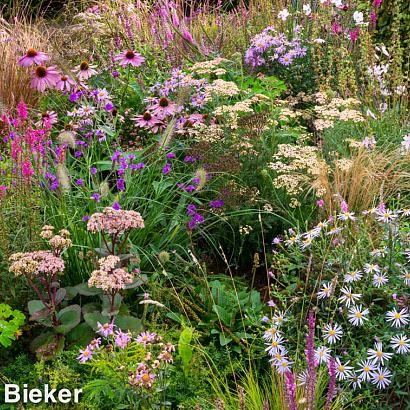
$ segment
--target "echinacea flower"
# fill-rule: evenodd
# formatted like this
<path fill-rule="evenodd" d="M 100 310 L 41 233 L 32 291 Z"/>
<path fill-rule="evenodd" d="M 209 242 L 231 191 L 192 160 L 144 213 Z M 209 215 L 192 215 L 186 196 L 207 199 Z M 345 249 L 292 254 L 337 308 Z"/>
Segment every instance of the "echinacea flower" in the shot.
<path fill-rule="evenodd" d="M 177 111 L 177 106 L 176 104 L 171 102 L 168 98 L 164 97 L 161 97 L 158 102 L 149 107 L 151 109 L 153 114 L 156 115 L 162 119 L 163 118 L 174 115 Z"/>
<path fill-rule="evenodd" d="M 341 326 L 336 323 L 332 326 L 331 324 L 326 324 L 323 330 L 323 336 L 326 341 L 328 341 L 328 343 L 333 344 L 340 340 L 343 334 L 343 331 Z"/>
<path fill-rule="evenodd" d="M 27 67 L 32 65 L 33 64 L 42 65 L 45 61 L 49 60 L 49 58 L 45 53 L 36 51 L 35 49 L 31 48 L 29 48 L 26 53 L 23 57 L 19 59 L 18 63 L 20 66 Z"/>
<path fill-rule="evenodd" d="M 392 374 L 390 370 L 386 368 L 378 368 L 376 371 L 371 373 L 371 382 L 379 388 L 382 389 L 386 388 L 391 382 L 391 380 Z"/>
<path fill-rule="evenodd" d="M 351 322 L 354 326 L 358 326 L 362 325 L 364 320 L 368 320 L 369 319 L 365 316 L 369 313 L 369 309 L 363 309 L 361 304 L 360 306 L 352 306 L 349 311 L 348 316 L 350 324 Z"/>
<path fill-rule="evenodd" d="M 35 69 L 32 74 L 31 87 L 38 90 L 38 91 L 43 92 L 48 88 L 54 88 L 60 76 L 57 70 L 53 66 L 47 67 L 42 65 L 38 65 Z"/>
<path fill-rule="evenodd" d="M 329 362 L 331 350 L 327 347 L 325 346 L 321 346 L 315 350 L 315 354 L 314 356 L 318 364 L 325 363 Z"/>
<path fill-rule="evenodd" d="M 404 354 L 410 352 L 410 339 L 405 336 L 405 335 L 401 334 L 391 338 L 390 343 L 391 346 L 400 354 Z"/>
<path fill-rule="evenodd" d="M 96 66 L 91 65 L 86 61 L 82 61 L 76 68 L 75 66 L 74 72 L 76 72 L 79 80 L 86 80 L 96 74 L 97 74 L 97 71 L 95 70 Z"/>
<path fill-rule="evenodd" d="M 156 125 L 158 123 L 159 119 L 154 116 L 148 111 L 147 111 L 142 115 L 138 115 L 132 118 L 135 123 L 136 126 L 141 128 L 148 127 L 152 127 Z"/>
<path fill-rule="evenodd" d="M 92 358 L 92 355 L 95 353 L 87 347 L 86 349 L 82 350 L 80 350 L 80 354 L 77 358 L 77 361 L 78 359 L 80 363 L 84 363 Z"/>
<path fill-rule="evenodd" d="M 145 62 L 145 58 L 132 50 L 126 50 L 120 54 L 114 59 L 119 62 L 119 64 L 124 67 L 128 65 L 131 65 L 137 67 L 141 65 L 141 64 Z"/>
<path fill-rule="evenodd" d="M 74 80 L 70 77 L 66 75 L 61 75 L 59 80 L 56 83 L 55 88 L 60 90 L 63 91 L 68 91 L 68 93 L 75 84 Z"/>
<path fill-rule="evenodd" d="M 399 313 L 395 308 L 394 310 L 386 312 L 386 321 L 391 322 L 391 326 L 396 327 L 400 327 L 409 323 L 409 315 L 406 308 L 402 308 Z"/>
<path fill-rule="evenodd" d="M 347 361 L 345 364 L 341 363 L 340 359 L 336 357 L 336 367 L 335 372 L 336 370 L 336 376 L 338 380 L 345 380 L 352 376 L 352 373 L 353 367 L 348 365 L 350 361 Z"/>
<path fill-rule="evenodd" d="M 394 354 L 390 353 L 383 352 L 383 347 L 382 342 L 375 342 L 375 349 L 369 349 L 367 350 L 368 354 L 368 360 L 372 360 L 373 364 L 376 364 L 380 362 L 383 366 L 384 365 L 384 361 L 388 361 L 393 355 Z"/>
<path fill-rule="evenodd" d="M 363 381 L 370 381 L 371 376 L 371 372 L 376 370 L 376 369 L 375 365 L 369 360 L 365 360 L 367 361 L 362 361 L 358 363 L 359 369 L 355 372 L 360 373 L 359 376 Z"/>

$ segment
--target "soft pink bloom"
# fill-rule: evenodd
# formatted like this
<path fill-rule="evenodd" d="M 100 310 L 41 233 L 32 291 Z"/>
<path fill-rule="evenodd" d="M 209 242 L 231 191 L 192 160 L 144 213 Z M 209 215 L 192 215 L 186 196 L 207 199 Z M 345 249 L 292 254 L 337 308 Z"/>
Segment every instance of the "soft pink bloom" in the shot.
<path fill-rule="evenodd" d="M 331 29 L 334 34 L 339 35 L 342 31 L 342 27 L 335 21 L 334 21 L 331 26 Z"/>
<path fill-rule="evenodd" d="M 381 5 L 383 0 L 373 0 L 373 6 L 377 8 L 379 8 Z"/>
<path fill-rule="evenodd" d="M 152 111 L 153 114 L 156 115 L 161 118 L 174 115 L 177 111 L 177 105 L 165 97 L 161 97 L 158 102 L 149 107 Z"/>
<path fill-rule="evenodd" d="M 75 73 L 76 71 L 77 75 L 80 80 L 86 80 L 96 74 L 97 74 L 97 72 L 94 68 L 96 67 L 92 65 L 90 65 L 87 61 L 83 61 L 75 68 Z"/>
<path fill-rule="evenodd" d="M 182 37 L 188 41 L 188 42 L 193 43 L 194 43 L 194 42 L 193 38 L 191 34 L 188 30 L 184 29 L 182 32 Z"/>
<path fill-rule="evenodd" d="M 80 363 L 84 363 L 92 358 L 92 355 L 95 353 L 87 347 L 86 349 L 82 350 L 80 350 L 80 354 L 77 358 L 77 361 L 78 359 Z"/>
<path fill-rule="evenodd" d="M 142 115 L 138 115 L 132 118 L 135 122 L 137 127 L 145 128 L 146 127 L 150 127 L 148 128 L 155 126 L 160 120 L 152 115 L 149 111 L 147 111 Z"/>
<path fill-rule="evenodd" d="M 62 91 L 70 91 L 72 86 L 76 85 L 75 84 L 74 80 L 68 76 L 64 75 L 62 75 L 56 84 L 56 88 Z"/>
<path fill-rule="evenodd" d="M 360 30 L 359 28 L 355 28 L 355 29 L 350 31 L 349 34 L 350 40 L 354 43 L 356 42 L 359 36 Z"/>
<path fill-rule="evenodd" d="M 54 88 L 60 76 L 57 70 L 53 66 L 47 67 L 40 65 L 33 71 L 32 76 L 31 87 L 36 89 L 41 92 L 44 92 L 48 88 Z"/>
<path fill-rule="evenodd" d="M 133 50 L 126 50 L 120 54 L 114 59 L 119 62 L 119 64 L 124 67 L 128 65 L 131 65 L 137 67 L 141 65 L 141 64 L 145 62 L 145 58 L 139 54 L 134 52 Z"/>
<path fill-rule="evenodd" d="M 22 66 L 27 67 L 33 64 L 41 65 L 50 58 L 43 52 L 38 52 L 32 48 L 29 48 L 26 53 L 23 57 L 19 59 L 18 64 Z"/>
<path fill-rule="evenodd" d="M 321 208 L 324 206 L 325 202 L 323 199 L 320 199 L 316 201 L 317 206 Z"/>
<path fill-rule="evenodd" d="M 116 326 L 112 323 L 106 323 L 103 325 L 99 322 L 97 322 L 98 329 L 97 332 L 98 333 L 105 337 L 107 337 L 113 334 L 114 332 L 114 326 Z"/>

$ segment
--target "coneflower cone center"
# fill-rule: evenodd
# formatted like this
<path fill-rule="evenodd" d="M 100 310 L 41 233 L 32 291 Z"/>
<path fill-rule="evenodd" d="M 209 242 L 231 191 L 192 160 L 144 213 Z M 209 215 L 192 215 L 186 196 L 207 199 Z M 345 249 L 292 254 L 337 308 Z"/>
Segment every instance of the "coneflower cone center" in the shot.
<path fill-rule="evenodd" d="M 159 101 L 159 106 L 163 107 L 164 108 L 169 106 L 169 101 L 166 97 L 162 97 Z"/>
<path fill-rule="evenodd" d="M 88 70 L 89 66 L 88 62 L 86 61 L 82 61 L 84 62 L 81 62 L 80 66 L 80 70 Z"/>
<path fill-rule="evenodd" d="M 148 121 L 152 119 L 152 117 L 150 113 L 149 112 L 145 112 L 143 115 L 143 119 L 146 121 Z"/>
<path fill-rule="evenodd" d="M 129 59 L 133 59 L 135 56 L 135 54 L 132 50 L 128 50 L 125 55 L 126 58 Z"/>
<path fill-rule="evenodd" d="M 32 48 L 29 48 L 27 51 L 26 55 L 29 57 L 34 57 L 38 54 L 36 50 Z"/>
<path fill-rule="evenodd" d="M 47 71 L 46 67 L 42 66 L 37 66 L 35 73 L 38 78 L 43 78 L 47 76 Z"/>

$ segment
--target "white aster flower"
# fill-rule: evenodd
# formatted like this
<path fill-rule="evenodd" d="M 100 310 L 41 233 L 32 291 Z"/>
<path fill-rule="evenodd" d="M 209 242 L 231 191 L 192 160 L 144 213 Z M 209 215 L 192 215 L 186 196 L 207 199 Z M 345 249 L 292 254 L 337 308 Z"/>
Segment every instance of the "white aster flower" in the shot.
<path fill-rule="evenodd" d="M 328 343 L 333 344 L 339 340 L 340 340 L 343 334 L 343 331 L 341 326 L 336 323 L 333 326 L 330 324 L 325 325 L 325 326 L 322 333 L 324 338 Z"/>
<path fill-rule="evenodd" d="M 402 308 L 399 313 L 396 309 L 395 309 L 386 313 L 386 320 L 390 322 L 392 322 L 390 326 L 396 327 L 400 327 L 404 325 L 407 325 L 409 321 L 409 315 L 406 308 Z"/>
<path fill-rule="evenodd" d="M 354 212 L 344 212 L 342 213 L 337 215 L 337 217 L 338 219 L 343 221 L 350 220 L 354 221 L 357 218 L 354 216 Z"/>
<path fill-rule="evenodd" d="M 352 306 L 349 310 L 348 316 L 349 320 L 354 326 L 358 326 L 362 325 L 364 320 L 368 320 L 369 319 L 365 316 L 368 315 L 369 311 L 368 309 L 363 309 L 361 304 L 360 306 Z"/>
<path fill-rule="evenodd" d="M 276 337 L 273 337 L 270 343 L 266 344 L 268 346 L 265 350 L 270 356 L 274 356 L 277 352 L 284 348 L 285 347 L 280 344 L 285 341 L 284 340 L 283 337 L 279 336 L 274 336 Z"/>
<path fill-rule="evenodd" d="M 372 361 L 374 365 L 380 362 L 383 366 L 384 364 L 384 360 L 388 361 L 393 355 L 394 354 L 390 353 L 383 352 L 383 347 L 382 342 L 375 342 L 375 349 L 368 349 L 367 351 L 368 355 L 368 359 Z"/>
<path fill-rule="evenodd" d="M 386 368 L 378 368 L 376 371 L 371 373 L 371 382 L 379 388 L 382 389 L 387 387 L 391 382 L 391 380 L 392 374 L 390 370 Z"/>
<path fill-rule="evenodd" d="M 285 312 L 279 311 L 276 313 L 275 313 L 272 319 L 273 321 L 278 327 L 284 323 L 287 319 L 285 316 Z"/>
<path fill-rule="evenodd" d="M 355 305 L 356 300 L 360 299 L 362 295 L 353 293 L 351 288 L 350 286 L 348 287 L 342 287 L 341 292 L 344 294 L 338 298 L 338 301 L 345 304 L 348 308 L 351 304 Z"/>
<path fill-rule="evenodd" d="M 301 386 L 306 385 L 307 377 L 308 373 L 307 368 L 297 375 L 298 386 Z"/>
<path fill-rule="evenodd" d="M 278 13 L 278 18 L 282 19 L 282 21 L 286 21 L 289 15 L 290 15 L 289 11 L 285 8 Z"/>
<path fill-rule="evenodd" d="M 379 265 L 375 264 L 366 263 L 364 266 L 364 269 L 365 273 L 376 273 L 380 272 L 380 268 Z"/>
<path fill-rule="evenodd" d="M 322 286 L 321 290 L 317 293 L 317 297 L 320 299 L 328 298 L 331 296 L 332 292 L 332 286 L 330 282 L 325 282 L 327 283 L 323 283 Z"/>
<path fill-rule="evenodd" d="M 409 272 L 405 270 L 400 277 L 404 281 L 405 285 L 410 286 L 410 272 Z"/>
<path fill-rule="evenodd" d="M 356 374 L 352 374 L 349 378 L 348 376 L 349 385 L 353 387 L 354 390 L 358 389 L 356 388 L 361 388 L 361 384 L 363 380 L 358 376 Z"/>
<path fill-rule="evenodd" d="M 272 326 L 272 327 L 265 331 L 262 337 L 265 340 L 269 342 L 276 336 L 279 336 L 280 334 L 276 327 Z"/>
<path fill-rule="evenodd" d="M 303 6 L 303 10 L 306 15 L 308 16 L 310 15 L 312 10 L 311 11 L 311 6 L 308 4 L 304 4 Z"/>
<path fill-rule="evenodd" d="M 391 338 L 390 343 L 390 344 L 393 348 L 395 350 L 400 354 L 404 354 L 410 352 L 410 339 L 405 336 L 405 335 L 401 334 Z"/>
<path fill-rule="evenodd" d="M 377 221 L 385 223 L 389 223 L 393 221 L 397 218 L 397 214 L 396 214 L 392 211 L 388 209 L 383 210 L 385 211 L 379 211 L 377 214 L 377 218 L 376 216 Z"/>
<path fill-rule="evenodd" d="M 356 271 L 351 271 L 347 273 L 344 277 L 344 282 L 347 283 L 359 281 L 363 276 L 362 272 L 359 270 L 354 270 Z"/>
<path fill-rule="evenodd" d="M 290 361 L 286 359 L 284 359 L 280 361 L 274 361 L 273 363 L 273 367 L 274 365 L 278 372 L 278 373 L 283 374 L 290 370 L 293 363 L 293 362 Z"/>
<path fill-rule="evenodd" d="M 314 356 L 317 361 L 320 365 L 322 363 L 326 363 L 329 361 L 330 357 L 331 350 L 327 347 L 325 346 L 321 346 L 315 350 L 315 352 Z"/>
<path fill-rule="evenodd" d="M 340 360 L 337 356 L 336 361 L 336 376 L 338 380 L 345 380 L 353 375 L 352 374 L 353 367 L 348 365 L 350 361 L 348 361 L 344 364 L 340 362 Z"/>
<path fill-rule="evenodd" d="M 358 370 L 355 372 L 360 373 L 359 376 L 363 381 L 370 381 L 371 377 L 371 372 L 372 372 L 376 370 L 376 366 L 369 360 L 365 360 L 358 363 Z"/>
<path fill-rule="evenodd" d="M 389 281 L 385 273 L 377 273 L 373 275 L 373 279 L 372 281 L 373 285 L 374 285 L 379 288 L 380 287 L 385 284 Z"/>

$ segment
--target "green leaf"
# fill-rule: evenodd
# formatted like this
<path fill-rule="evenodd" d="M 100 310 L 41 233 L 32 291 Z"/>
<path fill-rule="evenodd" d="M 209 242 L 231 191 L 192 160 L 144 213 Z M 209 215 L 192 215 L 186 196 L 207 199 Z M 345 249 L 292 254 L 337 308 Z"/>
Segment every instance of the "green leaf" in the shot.
<path fill-rule="evenodd" d="M 140 332 L 143 328 L 141 320 L 135 317 L 131 316 L 126 316 L 118 315 L 120 316 L 116 316 L 114 322 L 117 327 L 124 331 L 127 330 L 134 332 Z"/>
<path fill-rule="evenodd" d="M 219 334 L 219 339 L 221 346 L 224 346 L 230 343 L 233 339 L 231 337 L 227 336 L 226 336 L 222 333 Z"/>
<path fill-rule="evenodd" d="M 95 333 L 91 327 L 87 323 L 83 322 L 78 325 L 71 330 L 66 336 L 66 341 L 71 345 L 79 345 L 83 346 L 86 345 L 95 337 Z"/>
<path fill-rule="evenodd" d="M 77 291 L 79 290 L 74 287 L 70 286 L 66 286 L 68 287 L 65 287 L 66 293 L 65 300 L 69 301 L 70 300 L 77 296 L 79 292 Z"/>
<path fill-rule="evenodd" d="M 104 314 L 114 316 L 112 315 L 117 315 L 122 302 L 122 296 L 118 293 L 117 293 L 114 298 L 114 305 L 115 306 L 111 307 L 111 296 L 105 295 L 105 294 L 100 296 L 100 297 L 102 301 L 102 313 Z"/>
<path fill-rule="evenodd" d="M 76 289 L 80 295 L 87 296 L 91 296 L 100 295 L 104 292 L 101 289 L 93 287 L 89 287 L 87 283 L 82 283 L 80 284 L 75 286 Z"/>
<path fill-rule="evenodd" d="M 231 312 L 227 312 L 225 309 L 220 306 L 216 305 L 213 305 L 212 308 L 214 312 L 218 315 L 218 317 L 225 326 L 230 326 L 231 324 L 232 318 L 233 316 Z"/>
<path fill-rule="evenodd" d="M 55 328 L 57 333 L 66 334 L 72 329 L 80 323 L 81 319 L 81 307 L 78 305 L 71 305 L 61 310 L 57 314 L 57 318 L 61 324 Z"/>
<path fill-rule="evenodd" d="M 41 300 L 30 300 L 28 303 L 28 310 L 30 315 L 32 315 L 37 312 L 42 310 L 46 307 Z"/>
<path fill-rule="evenodd" d="M 65 288 L 59 288 L 56 293 L 56 297 L 55 304 L 58 305 L 63 301 L 66 296 L 67 292 Z"/>
<path fill-rule="evenodd" d="M 192 338 L 193 336 L 194 328 L 190 327 L 186 327 L 181 333 L 178 343 L 178 353 L 182 360 L 184 373 L 187 377 L 189 370 L 189 366 L 193 356 L 193 349 L 191 345 Z"/>
<path fill-rule="evenodd" d="M 65 338 L 57 335 L 52 332 L 45 332 L 36 337 L 30 344 L 30 350 L 36 354 L 38 360 L 48 360 L 52 359 L 55 355 L 59 353 L 63 350 L 65 342 Z"/>

